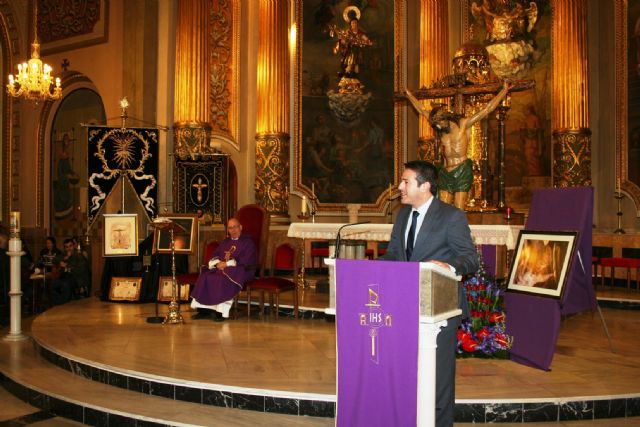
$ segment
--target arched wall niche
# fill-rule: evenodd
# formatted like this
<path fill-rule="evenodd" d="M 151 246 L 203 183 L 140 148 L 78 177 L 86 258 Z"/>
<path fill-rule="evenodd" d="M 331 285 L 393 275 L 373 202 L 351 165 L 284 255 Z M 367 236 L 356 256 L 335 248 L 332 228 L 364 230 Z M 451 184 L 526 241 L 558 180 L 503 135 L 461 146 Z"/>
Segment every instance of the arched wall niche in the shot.
<path fill-rule="evenodd" d="M 45 105 L 39 121 L 37 155 L 37 226 L 54 232 L 56 237 L 85 236 L 87 228 L 86 204 L 87 172 L 87 132 L 85 124 L 104 125 L 107 120 L 103 101 L 95 85 L 84 75 L 74 72 L 66 72 L 62 78 L 63 96 L 59 101 Z"/>

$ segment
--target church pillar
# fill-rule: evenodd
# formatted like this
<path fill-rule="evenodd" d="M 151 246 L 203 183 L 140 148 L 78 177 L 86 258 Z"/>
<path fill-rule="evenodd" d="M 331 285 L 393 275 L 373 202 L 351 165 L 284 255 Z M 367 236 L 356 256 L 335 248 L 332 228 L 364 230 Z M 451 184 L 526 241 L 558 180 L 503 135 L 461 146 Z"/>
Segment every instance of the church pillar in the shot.
<path fill-rule="evenodd" d="M 289 62 L 288 39 L 289 17 L 288 19 L 289 2 L 280 0 L 260 0 L 259 9 L 260 19 L 257 78 L 256 145 L 256 167 L 255 190 L 256 203 L 264 207 L 272 215 L 272 222 L 288 222 L 288 186 L 290 169 L 289 158 L 290 147 L 289 120 Z"/>
<path fill-rule="evenodd" d="M 420 64 L 419 87 L 428 87 L 436 80 L 450 73 L 450 62 L 448 56 L 449 41 L 448 36 L 448 0 L 421 0 L 420 19 Z M 435 134 L 426 117 L 419 115 L 418 159 L 436 162 L 437 158 Z"/>
<path fill-rule="evenodd" d="M 201 155 L 210 151 L 209 135 L 211 127 L 208 121 L 209 77 L 208 47 L 208 0 L 183 0 L 178 2 L 176 37 L 176 61 L 174 122 L 174 144 L 176 157 L 196 159 Z"/>
<path fill-rule="evenodd" d="M 553 70 L 552 97 L 553 159 L 553 187 L 563 187 L 591 185 L 591 132 L 589 128 L 588 90 L 587 1 L 583 0 L 553 0 L 552 58 Z"/>

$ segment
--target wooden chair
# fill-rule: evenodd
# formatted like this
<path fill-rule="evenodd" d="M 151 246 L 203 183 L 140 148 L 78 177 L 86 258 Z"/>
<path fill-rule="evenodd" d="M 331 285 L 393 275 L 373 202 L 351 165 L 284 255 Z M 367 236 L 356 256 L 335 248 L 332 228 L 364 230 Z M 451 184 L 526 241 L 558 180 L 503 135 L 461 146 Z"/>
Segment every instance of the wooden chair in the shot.
<path fill-rule="evenodd" d="M 270 222 L 270 217 L 267 211 L 262 207 L 256 204 L 242 206 L 234 216 L 242 224 L 242 233 L 251 237 L 256 248 L 257 254 L 256 277 L 260 278 L 264 276 L 264 267 Z M 234 299 L 234 312 L 236 319 L 238 315 L 238 310 L 237 310 L 239 299 L 237 295 Z M 246 283 L 242 290 L 246 290 Z"/>
<path fill-rule="evenodd" d="M 296 274 L 298 270 L 298 255 L 296 249 L 288 243 L 284 243 L 273 249 L 272 263 L 270 272 L 272 276 L 259 278 L 250 282 L 246 285 L 247 297 L 247 315 L 250 316 L 252 291 L 260 291 L 260 307 L 259 316 L 262 317 L 264 309 L 264 295 L 266 291 L 269 295 L 270 313 L 275 312 L 275 318 L 278 319 L 279 315 L 279 297 L 282 292 L 293 291 L 294 318 L 298 318 L 299 307 L 298 302 L 298 288 L 296 282 Z M 276 271 L 284 271 L 291 271 L 291 279 L 275 275 Z"/>

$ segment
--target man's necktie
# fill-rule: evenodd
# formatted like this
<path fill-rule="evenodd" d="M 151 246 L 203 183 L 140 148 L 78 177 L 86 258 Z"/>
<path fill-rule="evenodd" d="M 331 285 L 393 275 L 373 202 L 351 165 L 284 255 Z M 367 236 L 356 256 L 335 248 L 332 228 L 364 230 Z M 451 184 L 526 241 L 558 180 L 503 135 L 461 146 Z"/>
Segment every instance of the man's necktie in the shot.
<path fill-rule="evenodd" d="M 417 223 L 417 219 L 419 212 L 414 210 L 412 213 L 412 218 L 410 227 L 409 232 L 407 238 L 406 250 L 406 254 L 407 260 L 410 260 L 413 250 L 414 244 L 415 234 Z"/>

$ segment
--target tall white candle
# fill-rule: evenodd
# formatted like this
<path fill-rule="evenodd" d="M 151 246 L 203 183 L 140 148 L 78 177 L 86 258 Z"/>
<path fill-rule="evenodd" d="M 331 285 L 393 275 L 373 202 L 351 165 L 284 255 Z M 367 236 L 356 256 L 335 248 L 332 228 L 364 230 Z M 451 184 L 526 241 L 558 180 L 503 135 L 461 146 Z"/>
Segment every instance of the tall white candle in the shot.
<path fill-rule="evenodd" d="M 302 197 L 301 212 L 303 215 L 307 213 L 307 197 L 305 196 Z"/>
<path fill-rule="evenodd" d="M 312 192 L 312 199 L 315 199 L 315 185 L 316 184 L 312 183 L 312 188 L 311 186 Z"/>

